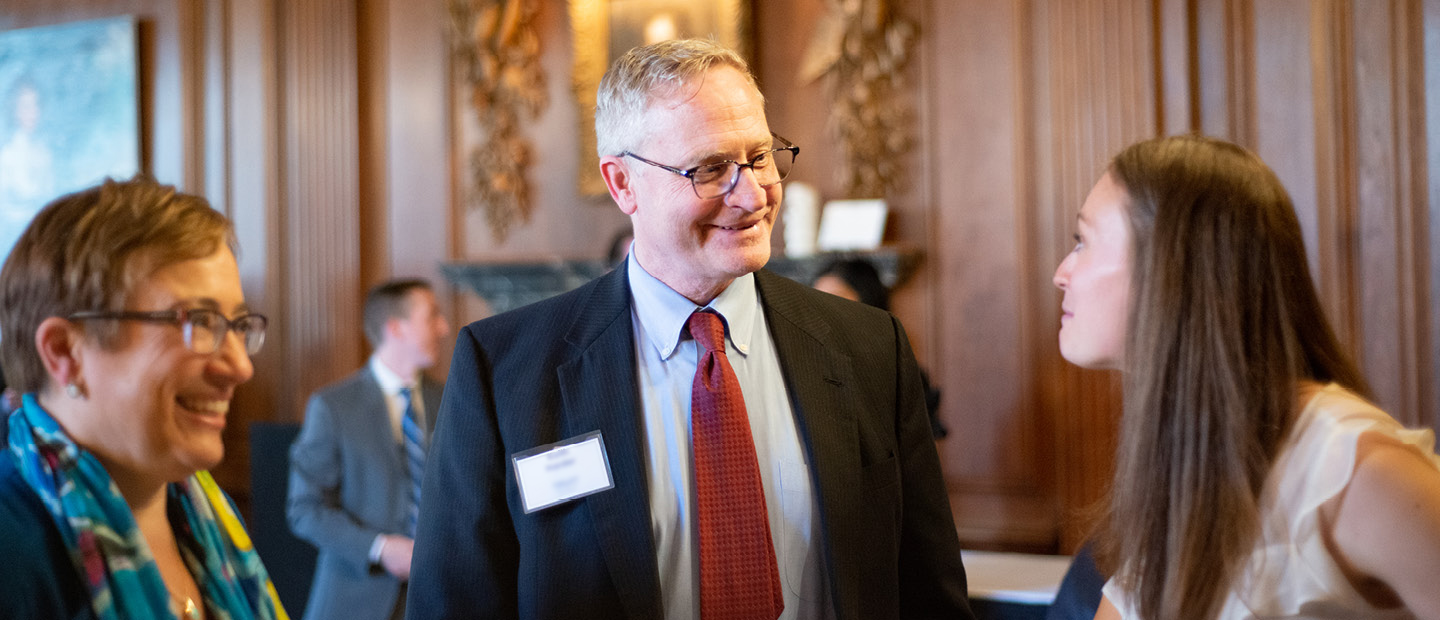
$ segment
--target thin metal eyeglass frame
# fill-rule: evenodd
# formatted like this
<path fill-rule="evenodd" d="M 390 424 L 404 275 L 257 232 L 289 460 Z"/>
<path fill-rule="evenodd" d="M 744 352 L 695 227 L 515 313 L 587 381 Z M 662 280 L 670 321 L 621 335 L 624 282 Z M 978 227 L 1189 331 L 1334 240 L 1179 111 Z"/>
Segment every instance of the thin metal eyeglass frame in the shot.
<path fill-rule="evenodd" d="M 628 156 L 639 161 L 662 169 L 690 180 L 694 192 L 700 199 L 709 199 L 722 197 L 726 195 L 738 185 L 741 170 L 748 168 L 753 169 L 756 162 L 741 163 L 733 160 L 728 160 L 704 164 L 687 169 L 682 169 L 670 166 L 650 160 L 628 151 L 623 151 L 619 156 L 624 157 Z M 702 195 L 694 177 L 698 169 L 722 164 L 734 164 L 735 168 L 726 185 L 726 189 L 718 194 L 711 196 Z M 791 152 L 792 160 L 797 158 L 800 148 L 784 138 L 772 132 L 771 137 L 786 145 L 780 148 L 774 148 L 765 153 L 773 157 L 775 153 L 786 151 Z M 768 187 L 778 184 L 788 177 L 788 172 L 773 183 L 761 184 L 761 187 Z"/>
<path fill-rule="evenodd" d="M 263 347 L 269 318 L 259 313 L 247 313 L 232 319 L 217 311 L 204 308 L 180 309 L 157 311 L 85 311 L 73 313 L 66 318 L 70 320 L 126 320 L 156 323 L 168 323 L 181 328 L 187 348 L 193 352 L 204 355 L 211 355 L 220 351 L 225 335 L 233 331 L 241 336 L 247 355 L 252 356 L 258 353 Z M 193 333 L 195 324 L 190 321 L 190 317 L 197 314 L 213 314 L 222 328 L 213 331 L 214 336 L 211 349 L 207 351 L 197 350 Z M 255 319 L 260 320 L 260 329 L 253 346 L 247 330 L 237 330 L 242 324 Z"/>

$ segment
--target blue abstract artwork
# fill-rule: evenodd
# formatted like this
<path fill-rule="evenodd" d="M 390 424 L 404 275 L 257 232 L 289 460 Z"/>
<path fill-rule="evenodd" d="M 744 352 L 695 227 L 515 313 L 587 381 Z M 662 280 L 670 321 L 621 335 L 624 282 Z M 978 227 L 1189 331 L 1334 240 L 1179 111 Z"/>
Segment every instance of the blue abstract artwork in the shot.
<path fill-rule="evenodd" d="M 0 256 L 5 256 L 36 212 L 55 197 L 93 185 L 106 177 L 126 179 L 140 171 L 139 113 L 138 109 L 136 23 L 130 16 L 0 32 Z"/>

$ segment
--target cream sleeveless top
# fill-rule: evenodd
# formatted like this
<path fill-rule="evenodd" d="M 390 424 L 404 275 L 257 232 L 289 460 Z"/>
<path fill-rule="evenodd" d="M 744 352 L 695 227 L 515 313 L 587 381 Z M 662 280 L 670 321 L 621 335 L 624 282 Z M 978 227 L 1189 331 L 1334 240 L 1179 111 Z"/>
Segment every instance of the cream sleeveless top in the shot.
<path fill-rule="evenodd" d="M 1218 618 L 1222 620 L 1300 618 L 1328 619 L 1359 618 L 1384 620 L 1414 618 L 1407 610 L 1373 608 L 1351 585 L 1327 549 L 1322 536 L 1319 508 L 1346 488 L 1355 469 L 1358 442 L 1364 433 L 1378 433 L 1415 448 L 1440 470 L 1440 457 L 1435 456 L 1433 430 L 1405 429 L 1389 415 L 1340 386 L 1330 384 L 1317 392 L 1299 415 L 1262 491 L 1260 506 L 1263 522 L 1261 539 L 1227 595 Z M 1104 586 L 1105 595 L 1127 619 L 1139 618 L 1127 596 L 1113 579 Z"/>

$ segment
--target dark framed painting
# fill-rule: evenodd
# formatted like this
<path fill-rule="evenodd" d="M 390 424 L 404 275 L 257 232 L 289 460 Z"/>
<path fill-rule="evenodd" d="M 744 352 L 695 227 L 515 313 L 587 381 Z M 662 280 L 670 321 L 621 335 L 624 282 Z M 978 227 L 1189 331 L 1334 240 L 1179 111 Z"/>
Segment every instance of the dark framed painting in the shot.
<path fill-rule="evenodd" d="M 35 213 L 45 204 L 59 196 L 92 185 L 107 177 L 128 178 L 140 171 L 140 156 L 136 22 L 130 16 L 0 32 L 0 257 L 5 256 Z"/>
<path fill-rule="evenodd" d="M 749 0 L 715 0 L 704 2 L 689 0 L 569 0 L 569 6 L 575 54 L 573 85 L 579 111 L 580 161 L 578 182 L 580 195 L 602 195 L 608 193 L 599 173 L 594 128 L 594 112 L 598 85 L 605 71 L 615 59 L 634 47 L 676 38 L 711 38 L 750 59 Z"/>

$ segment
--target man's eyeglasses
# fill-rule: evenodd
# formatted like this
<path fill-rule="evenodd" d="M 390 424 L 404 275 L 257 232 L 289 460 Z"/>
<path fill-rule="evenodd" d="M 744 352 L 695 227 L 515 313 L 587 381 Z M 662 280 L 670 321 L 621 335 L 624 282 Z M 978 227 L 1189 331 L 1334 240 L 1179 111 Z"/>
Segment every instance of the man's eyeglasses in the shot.
<path fill-rule="evenodd" d="M 72 320 L 127 320 L 174 324 L 182 329 L 185 344 L 191 351 L 201 354 L 211 354 L 220 350 L 225 335 L 232 331 L 242 336 L 247 354 L 254 356 L 264 344 L 268 320 L 263 314 L 249 313 L 230 320 L 218 311 L 203 308 L 183 309 L 147 312 L 131 311 L 84 311 L 71 314 L 68 318 Z"/>
<path fill-rule="evenodd" d="M 772 137 L 784 146 L 756 155 L 748 164 L 730 160 L 700 165 L 687 170 L 665 165 L 626 151 L 620 154 L 689 179 L 697 196 L 703 199 L 717 198 L 728 194 L 737 185 L 742 169 L 749 168 L 761 187 L 769 187 L 781 182 L 788 177 L 800 148 L 784 138 L 772 133 Z"/>

